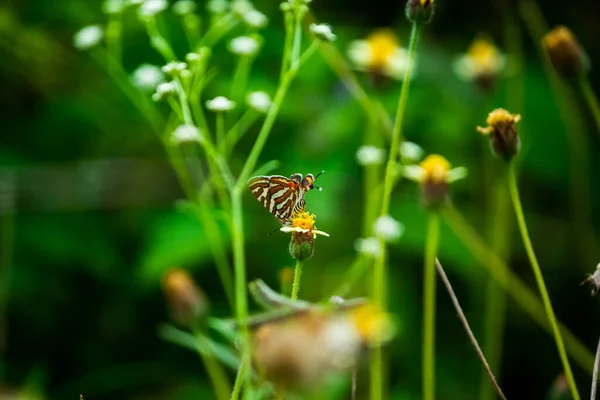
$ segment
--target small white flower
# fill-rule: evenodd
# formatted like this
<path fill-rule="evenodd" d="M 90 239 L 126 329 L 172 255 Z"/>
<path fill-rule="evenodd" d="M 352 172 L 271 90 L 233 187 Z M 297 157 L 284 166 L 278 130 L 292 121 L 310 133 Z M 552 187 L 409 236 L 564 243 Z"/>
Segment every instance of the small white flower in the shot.
<path fill-rule="evenodd" d="M 231 8 L 233 12 L 240 16 L 243 16 L 254 9 L 254 7 L 250 1 L 246 0 L 234 0 L 232 4 L 231 3 Z"/>
<path fill-rule="evenodd" d="M 195 11 L 197 6 L 195 2 L 191 0 L 180 0 L 175 3 L 174 3 L 172 7 L 172 11 L 176 14 L 181 16 L 192 13 Z"/>
<path fill-rule="evenodd" d="M 256 28 L 263 28 L 268 24 L 268 20 L 267 16 L 259 11 L 255 10 L 250 10 L 243 15 L 243 19 L 245 23 L 251 27 Z"/>
<path fill-rule="evenodd" d="M 126 5 L 131 6 L 137 6 L 141 5 L 144 1 L 145 0 L 126 0 Z"/>
<path fill-rule="evenodd" d="M 383 72 L 387 75 L 395 79 L 399 80 L 403 79 L 408 68 L 410 63 L 409 58 L 408 52 L 404 49 L 398 48 L 387 58 L 384 67 Z"/>
<path fill-rule="evenodd" d="M 228 9 L 229 5 L 227 1 L 225 0 L 210 0 L 207 5 L 207 10 L 211 13 L 219 15 L 220 14 L 224 14 Z"/>
<path fill-rule="evenodd" d="M 131 79 L 135 86 L 143 90 L 148 91 L 154 90 L 164 79 L 164 75 L 160 68 L 156 66 L 148 64 L 142 64 L 131 74 Z"/>
<path fill-rule="evenodd" d="M 458 77 L 466 81 L 470 81 L 485 77 L 490 77 L 497 76 L 502 70 L 506 63 L 506 58 L 494 45 L 492 41 L 484 37 L 479 37 L 474 40 L 466 53 L 456 57 L 453 63 L 453 67 L 454 71 Z"/>
<path fill-rule="evenodd" d="M 185 62 L 181 62 L 171 61 L 162 67 L 162 71 L 166 74 L 175 76 L 176 75 L 187 69 L 187 65 Z"/>
<path fill-rule="evenodd" d="M 336 36 L 333 32 L 331 26 L 323 23 L 319 24 L 312 23 L 309 28 L 312 33 L 320 40 L 332 42 L 336 40 Z"/>
<path fill-rule="evenodd" d="M 374 228 L 374 232 L 376 236 L 385 240 L 386 241 L 393 241 L 399 238 L 403 234 L 404 230 L 404 225 L 390 216 L 386 214 L 385 216 L 381 216 L 375 221 Z"/>
<path fill-rule="evenodd" d="M 104 13 L 109 14 L 118 14 L 122 12 L 124 10 L 125 4 L 123 0 L 105 0 L 102 5 L 102 9 Z"/>
<path fill-rule="evenodd" d="M 406 141 L 402 141 L 400 145 L 400 154 L 402 158 L 405 162 L 411 163 L 415 163 L 419 161 L 423 158 L 424 154 L 424 150 L 418 145 L 413 142 Z"/>
<path fill-rule="evenodd" d="M 228 48 L 232 53 L 239 55 L 246 56 L 250 56 L 255 54 L 259 49 L 260 45 L 257 39 L 249 36 L 240 36 L 230 40 Z"/>
<path fill-rule="evenodd" d="M 356 158 L 358 163 L 363 166 L 380 164 L 385 161 L 385 150 L 371 145 L 367 145 L 359 148 L 356 154 Z"/>
<path fill-rule="evenodd" d="M 179 126 L 173 131 L 172 135 L 172 139 L 175 144 L 187 143 L 192 142 L 199 142 L 203 139 L 200 130 L 196 126 L 188 124 L 184 124 Z"/>
<path fill-rule="evenodd" d="M 360 238 L 354 241 L 354 246 L 355 250 L 360 253 L 374 257 L 378 257 L 381 253 L 382 248 L 379 239 L 375 237 L 369 237 L 364 239 Z"/>
<path fill-rule="evenodd" d="M 266 92 L 262 91 L 256 91 L 248 94 L 247 99 L 247 103 L 254 109 L 259 112 L 264 113 L 268 111 L 271 106 L 272 102 L 270 96 Z"/>
<path fill-rule="evenodd" d="M 165 83 L 161 83 L 156 87 L 156 91 L 153 95 L 152 98 L 154 101 L 158 101 L 163 99 L 170 95 L 174 94 L 177 91 L 173 82 L 163 82 Z"/>
<path fill-rule="evenodd" d="M 101 26 L 97 25 L 91 25 L 83 28 L 74 35 L 74 45 L 77 49 L 81 50 L 85 50 L 93 47 L 100 43 L 104 36 L 104 32 Z"/>
<path fill-rule="evenodd" d="M 186 56 L 186 61 L 191 64 L 196 62 L 200 60 L 201 58 L 200 54 L 192 52 L 193 53 L 188 53 Z"/>
<path fill-rule="evenodd" d="M 139 16 L 146 18 L 150 18 L 165 10 L 168 6 L 167 0 L 146 0 L 140 5 L 139 12 Z"/>
<path fill-rule="evenodd" d="M 236 103 L 223 96 L 218 96 L 213 99 L 206 102 L 206 107 L 210 110 L 216 112 L 226 112 L 232 110 L 236 107 Z"/>

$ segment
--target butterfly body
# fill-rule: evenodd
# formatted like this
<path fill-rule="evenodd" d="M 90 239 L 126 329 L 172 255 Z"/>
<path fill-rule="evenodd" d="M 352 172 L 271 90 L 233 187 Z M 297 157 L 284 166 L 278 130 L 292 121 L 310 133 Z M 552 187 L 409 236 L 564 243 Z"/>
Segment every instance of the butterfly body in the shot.
<path fill-rule="evenodd" d="M 248 182 L 249 189 L 259 202 L 284 225 L 289 225 L 293 216 L 304 211 L 305 203 L 304 196 L 307 191 L 314 189 L 314 183 L 315 178 L 312 174 L 308 174 L 303 178 L 302 174 L 297 173 L 292 175 L 288 178 L 280 175 L 264 176 L 259 176 L 251 178 Z"/>

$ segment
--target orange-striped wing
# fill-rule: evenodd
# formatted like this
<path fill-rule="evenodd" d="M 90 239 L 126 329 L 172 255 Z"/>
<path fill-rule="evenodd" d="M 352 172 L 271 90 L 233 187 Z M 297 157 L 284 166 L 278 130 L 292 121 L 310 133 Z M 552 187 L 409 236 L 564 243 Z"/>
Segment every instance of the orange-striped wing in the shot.
<path fill-rule="evenodd" d="M 289 223 L 292 215 L 300 209 L 304 209 L 303 191 L 299 185 L 302 178 L 298 179 L 298 173 L 289 178 L 280 175 L 266 176 L 259 176 L 251 178 L 248 182 L 249 188 L 258 201 L 283 224 Z"/>

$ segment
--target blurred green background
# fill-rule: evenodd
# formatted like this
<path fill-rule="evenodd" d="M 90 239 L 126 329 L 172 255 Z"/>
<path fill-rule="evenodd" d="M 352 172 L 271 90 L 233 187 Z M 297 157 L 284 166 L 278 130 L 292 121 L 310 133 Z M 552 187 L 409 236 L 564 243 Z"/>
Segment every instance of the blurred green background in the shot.
<path fill-rule="evenodd" d="M 231 315 L 201 225 L 175 205 L 183 197 L 160 144 L 136 109 L 88 54 L 73 50 L 72 35 L 85 25 L 106 23 L 99 1 L 60 0 L 10 1 L 0 4 L 0 91 L 1 95 L 0 198 L 2 205 L 1 268 L 10 267 L 9 296 L 0 329 L 6 336 L 0 348 L 0 399 L 21 388 L 44 399 L 74 399 L 82 392 L 86 399 L 211 399 L 209 383 L 197 354 L 158 339 L 156 327 L 169 319 L 159 281 L 163 270 L 176 265 L 190 270 L 211 301 L 213 316 Z M 520 115 L 522 197 L 533 240 L 558 317 L 593 351 L 600 334 L 596 300 L 590 297 L 588 289 L 577 286 L 600 260 L 597 244 L 584 247 L 571 229 L 569 131 L 565 128 L 540 59 L 515 2 L 440 2 L 433 22 L 424 30 L 420 41 L 417 76 L 413 79 L 405 122 L 405 136 L 431 153 L 442 153 L 454 165 L 468 167 L 470 177 L 452 186 L 455 205 L 483 235 L 490 185 L 480 167 L 489 154 L 487 143 L 475 130 L 493 108 L 504 106 L 516 88 L 522 88 Z M 302 70 L 290 91 L 260 160 L 280 160 L 276 174 L 327 172 L 317 180 L 323 191 L 308 193 L 308 209 L 317 215 L 317 226 L 332 236 L 317 239 L 315 256 L 306 263 L 300 297 L 317 302 L 336 287 L 356 254 L 352 243 L 360 237 L 363 214 L 362 169 L 354 158 L 368 124 L 364 113 L 318 53 Z M 391 215 L 405 224 L 405 235 L 391 248 L 389 289 L 390 307 L 401 325 L 397 337 L 385 350 L 390 363 L 390 399 L 419 399 L 420 387 L 420 346 L 422 263 L 426 215 L 414 184 L 403 181 L 393 195 Z M 500 382 L 509 399 L 543 399 L 561 370 L 552 337 L 509 299 Z M 442 287 L 438 291 L 437 371 L 438 399 L 478 399 L 481 368 Z M 523 69 L 503 80 L 489 95 L 453 75 L 452 62 L 480 31 L 491 35 L 501 49 L 505 49 L 505 10 L 518 24 L 517 38 L 523 51 Z M 315 1 L 310 7 L 317 19 L 331 24 L 339 39 L 334 45 L 344 52 L 349 41 L 363 37 L 376 27 L 391 26 L 406 45 L 410 27 L 403 17 L 403 2 Z M 294 265 L 287 251 L 288 235 L 267 233 L 279 225 L 248 193 L 244 200 L 248 279 L 261 278 L 277 289 L 280 269 Z M 477 336 L 483 333 L 483 303 L 487 274 L 446 226 L 442 227 L 440 256 Z M 561 23 L 571 27 L 590 56 L 592 66 L 599 62 L 600 3 L 541 2 L 542 10 L 551 26 Z M 270 25 L 262 31 L 266 42 L 252 70 L 249 88 L 274 93 L 283 43 L 283 26 L 277 3 L 256 0 L 255 7 L 270 17 Z M 591 209 L 589 220 L 597 240 L 600 200 L 597 180 L 599 135 L 578 91 L 572 91 L 579 115 L 572 116 L 583 125 Z M 162 65 L 162 58 L 150 47 L 143 27 L 132 12 L 125 17 L 123 64 L 129 73 L 143 63 Z M 205 100 L 227 92 L 235 62 L 221 41 L 212 60 L 220 74 L 206 90 Z M 515 226 L 511 235 L 510 267 L 538 293 Z M 401 83 L 375 88 L 363 77 L 359 77 L 370 95 L 381 100 L 392 116 Z M 188 51 L 176 18 L 166 11 L 161 19 L 180 58 Z M 257 123 L 242 140 L 231 167 L 238 172 L 259 130 Z M 584 397 L 588 395 L 590 375 L 573 363 L 575 375 Z M 600 78 L 593 68 L 590 75 L 593 87 L 600 88 Z M 366 295 L 365 287 L 356 288 L 354 295 Z"/>

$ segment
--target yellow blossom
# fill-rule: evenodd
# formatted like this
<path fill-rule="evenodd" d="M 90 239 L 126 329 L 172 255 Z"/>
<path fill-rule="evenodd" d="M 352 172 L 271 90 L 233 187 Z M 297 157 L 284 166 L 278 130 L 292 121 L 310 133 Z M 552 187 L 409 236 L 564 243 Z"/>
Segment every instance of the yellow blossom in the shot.
<path fill-rule="evenodd" d="M 486 119 L 487 127 L 477 127 L 477 131 L 482 134 L 490 135 L 490 142 L 494 154 L 508 160 L 518 153 L 520 146 L 520 141 L 515 126 L 521 119 L 520 114 L 510 114 L 507 110 L 499 108 L 492 111 Z"/>
<path fill-rule="evenodd" d="M 348 56 L 358 69 L 372 73 L 385 75 L 397 79 L 402 79 L 408 65 L 408 54 L 406 50 L 402 48 L 396 36 L 390 29 L 385 28 L 381 28 L 374 31 L 363 40 L 357 40 L 350 43 L 348 50 Z"/>
<path fill-rule="evenodd" d="M 461 78 L 468 81 L 473 81 L 486 90 L 490 89 L 499 74 L 505 66 L 505 57 L 495 46 L 492 40 L 486 36 L 480 35 L 474 39 L 466 53 L 458 57 L 455 61 L 453 65 L 455 73 Z"/>

